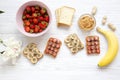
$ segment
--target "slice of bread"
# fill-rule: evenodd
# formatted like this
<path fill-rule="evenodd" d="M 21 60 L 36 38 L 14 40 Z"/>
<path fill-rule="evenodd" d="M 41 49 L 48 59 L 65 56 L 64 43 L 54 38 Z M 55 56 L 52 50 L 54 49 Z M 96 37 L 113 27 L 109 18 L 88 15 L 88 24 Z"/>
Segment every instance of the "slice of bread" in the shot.
<path fill-rule="evenodd" d="M 58 22 L 58 24 L 61 24 L 67 26 L 71 26 L 72 24 L 73 17 L 74 15 L 75 9 L 70 7 L 64 6 L 61 8 L 60 7 L 60 11 L 59 9 L 57 13 L 59 15 Z"/>
<path fill-rule="evenodd" d="M 60 8 L 59 8 L 58 9 L 57 8 L 55 12 L 56 18 L 57 27 L 58 25 L 59 27 L 58 23 L 59 25 L 58 19 L 59 21 L 60 13 Z"/>
<path fill-rule="evenodd" d="M 72 25 L 72 21 L 75 10 L 75 9 L 70 7 L 64 6 L 63 7 L 56 9 L 55 13 L 56 17 L 56 20 L 57 26 L 71 26 Z"/>

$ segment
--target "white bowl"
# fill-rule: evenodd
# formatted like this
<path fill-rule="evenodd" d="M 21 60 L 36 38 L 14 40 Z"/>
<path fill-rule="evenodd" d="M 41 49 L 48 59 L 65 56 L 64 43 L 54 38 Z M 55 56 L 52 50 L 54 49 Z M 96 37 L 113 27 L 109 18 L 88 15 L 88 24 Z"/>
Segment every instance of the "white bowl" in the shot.
<path fill-rule="evenodd" d="M 31 37 L 37 37 L 42 35 L 46 33 L 48 30 L 49 29 L 52 18 L 51 12 L 49 8 L 43 3 L 39 1 L 31 1 L 24 3 L 19 9 L 16 16 L 16 19 L 18 26 L 17 26 L 19 31 L 25 35 Z M 42 7 L 46 8 L 47 11 L 49 16 L 49 23 L 46 29 L 39 33 L 29 33 L 24 30 L 23 22 L 22 17 L 24 10 L 27 6 L 35 6 L 33 5 L 38 5 Z"/>

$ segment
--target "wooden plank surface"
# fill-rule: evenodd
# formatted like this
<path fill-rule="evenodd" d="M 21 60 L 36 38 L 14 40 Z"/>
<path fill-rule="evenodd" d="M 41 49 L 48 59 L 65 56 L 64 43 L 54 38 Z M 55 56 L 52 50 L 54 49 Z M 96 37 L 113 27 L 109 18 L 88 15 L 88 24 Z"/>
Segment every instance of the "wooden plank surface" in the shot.
<path fill-rule="evenodd" d="M 97 33 L 95 29 L 91 32 L 90 31 L 89 35 L 99 35 L 100 37 L 100 43 L 104 45 L 100 45 L 101 49 L 101 54 L 98 56 L 87 56 L 85 49 L 74 55 L 73 56 L 65 45 L 63 40 L 69 34 L 74 32 L 78 34 L 81 40 L 85 45 L 85 37 L 89 34 L 87 33 L 82 33 L 77 24 L 77 19 L 78 21 L 79 16 L 85 13 L 90 13 L 93 6 L 97 6 L 98 10 L 97 14 L 95 17 L 97 21 L 97 26 L 100 26 L 106 29 L 108 29 L 108 27 L 106 26 L 102 26 L 101 23 L 102 18 L 104 15 L 108 16 L 108 22 L 111 22 L 115 24 L 117 28 L 116 34 L 118 37 L 120 42 L 120 27 L 119 29 L 120 23 L 120 0 L 39 0 L 41 1 L 48 5 L 52 13 L 53 20 L 50 26 L 51 27 L 49 31 L 44 35 L 42 37 L 32 38 L 27 37 L 22 34 L 17 30 L 16 17 L 16 13 L 18 9 L 21 5 L 30 0 L 0 0 L 0 10 L 4 10 L 5 12 L 6 13 L 0 15 L 0 38 L 5 39 L 9 37 L 13 37 L 13 36 L 23 41 L 23 47 L 29 43 L 32 42 L 38 43 L 39 49 L 43 52 L 45 48 L 46 44 L 46 42 L 51 36 L 54 37 L 59 38 L 63 43 L 62 47 L 56 59 L 52 59 L 51 57 L 45 55 L 43 59 L 39 61 L 37 65 L 32 65 L 22 54 L 20 58 L 17 62 L 16 66 L 10 66 L 12 65 L 4 66 L 0 66 L 0 80 L 51 80 L 119 80 L 120 76 L 119 77 L 120 71 L 120 54 L 118 54 L 116 58 L 111 65 L 103 69 L 98 68 L 97 65 L 98 62 L 107 50 L 107 42 L 103 36 L 98 33 Z M 56 23 L 55 14 L 55 10 L 60 7 L 65 5 L 70 6 L 76 9 L 75 16 L 74 15 L 73 25 L 68 29 L 61 28 L 57 28 Z"/>

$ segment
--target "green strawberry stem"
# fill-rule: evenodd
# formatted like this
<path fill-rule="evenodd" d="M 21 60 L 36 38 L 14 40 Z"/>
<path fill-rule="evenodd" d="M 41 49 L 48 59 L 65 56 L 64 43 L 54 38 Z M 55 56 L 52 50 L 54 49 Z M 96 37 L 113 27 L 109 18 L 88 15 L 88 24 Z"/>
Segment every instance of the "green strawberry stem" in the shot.
<path fill-rule="evenodd" d="M 4 11 L 0 11 L 0 15 L 2 13 L 4 13 Z"/>

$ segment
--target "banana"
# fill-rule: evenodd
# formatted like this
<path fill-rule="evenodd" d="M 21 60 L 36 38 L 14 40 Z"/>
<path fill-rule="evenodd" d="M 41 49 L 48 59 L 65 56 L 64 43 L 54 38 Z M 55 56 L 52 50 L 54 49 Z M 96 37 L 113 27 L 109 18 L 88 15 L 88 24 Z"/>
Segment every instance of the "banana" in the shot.
<path fill-rule="evenodd" d="M 98 66 L 101 67 L 103 67 L 109 65 L 115 58 L 118 52 L 119 44 L 118 45 L 118 40 L 116 36 L 112 31 L 104 30 L 98 27 L 97 26 L 97 31 L 105 36 L 108 42 L 108 49 L 104 57 L 98 62 Z"/>

